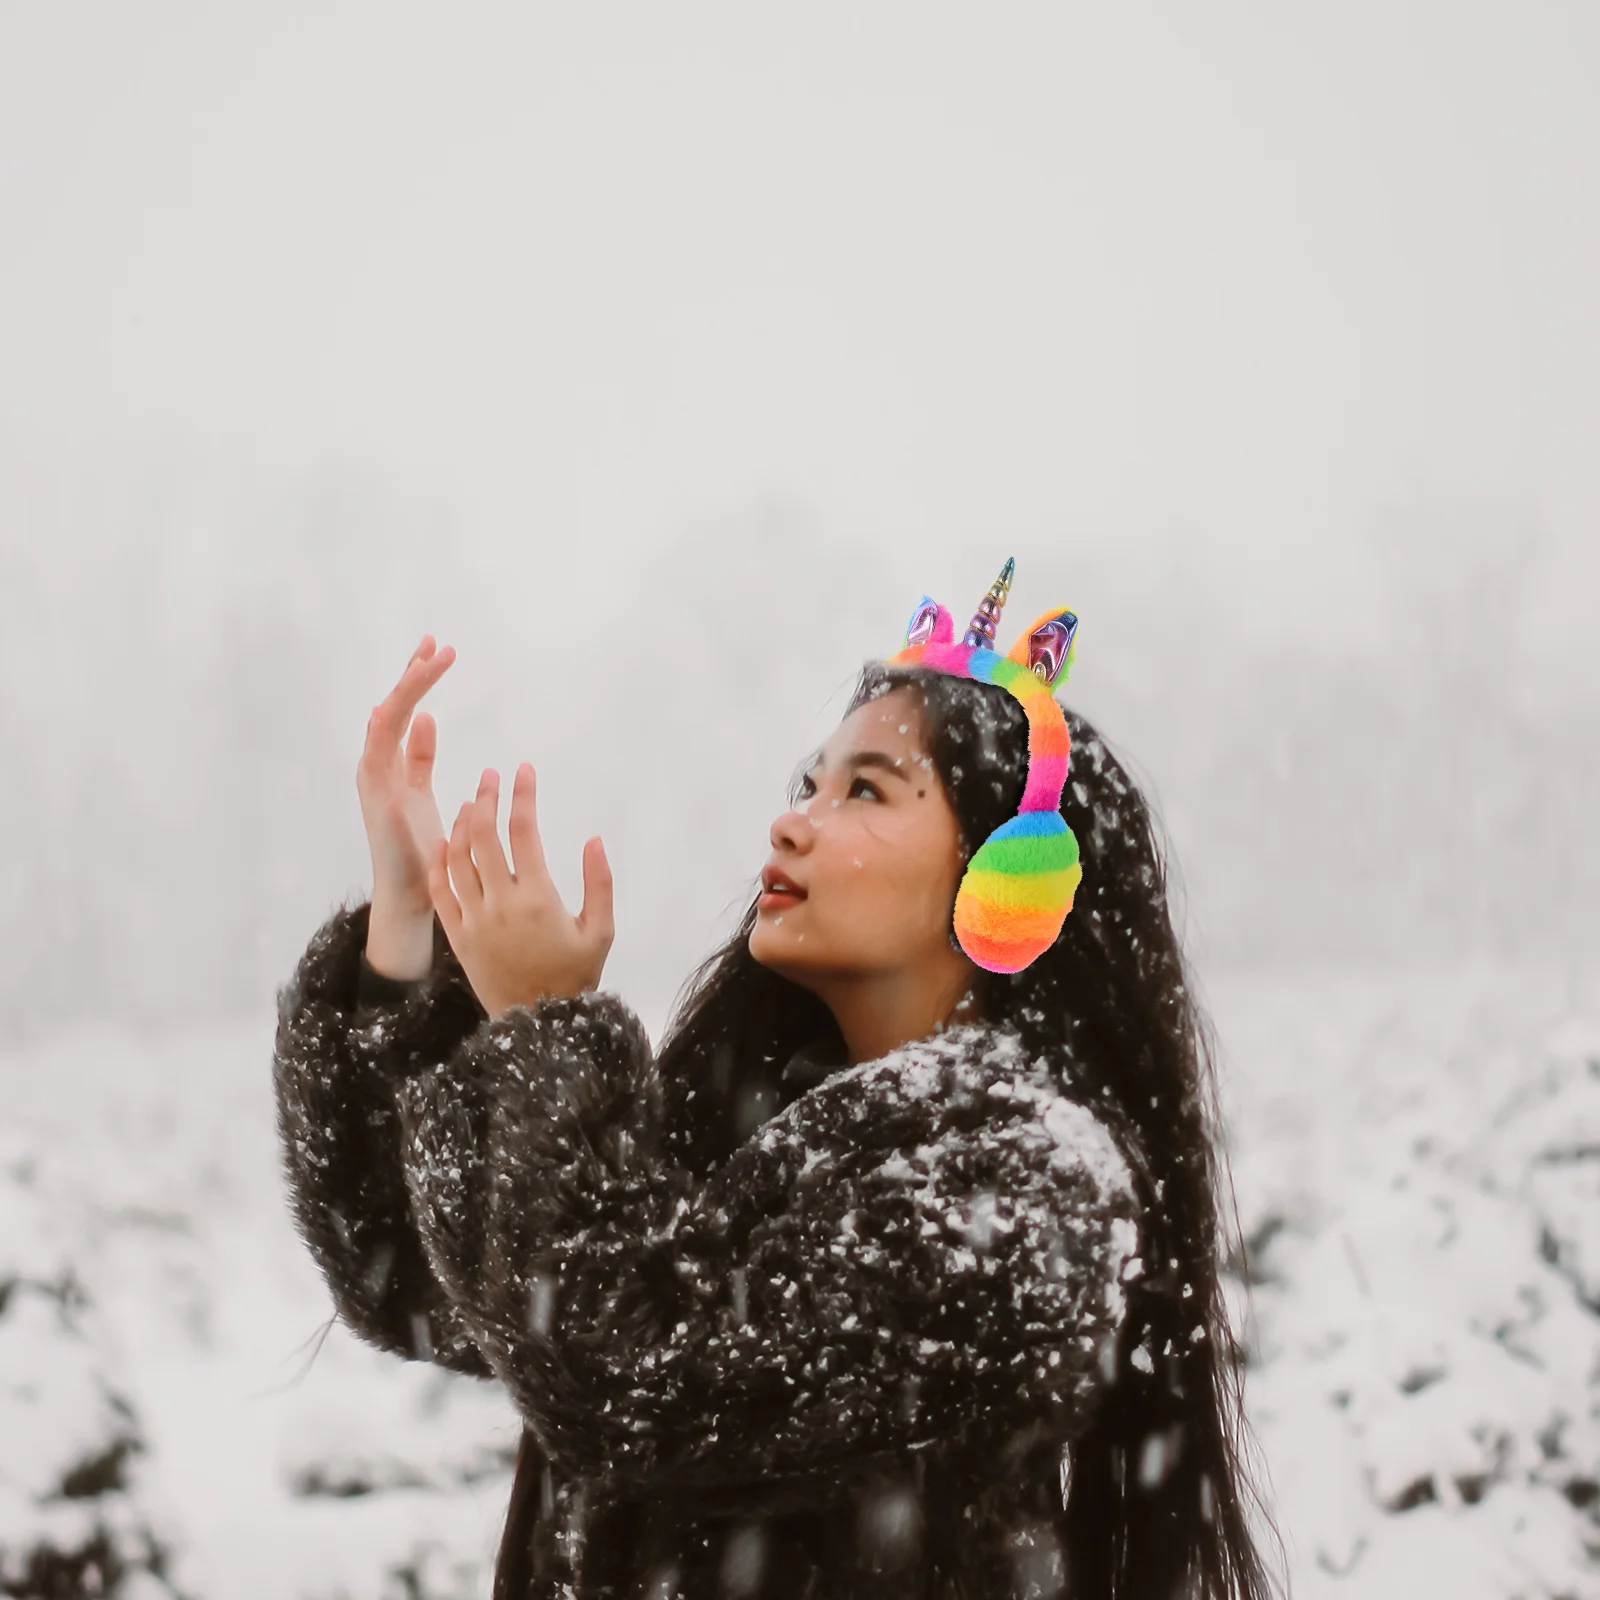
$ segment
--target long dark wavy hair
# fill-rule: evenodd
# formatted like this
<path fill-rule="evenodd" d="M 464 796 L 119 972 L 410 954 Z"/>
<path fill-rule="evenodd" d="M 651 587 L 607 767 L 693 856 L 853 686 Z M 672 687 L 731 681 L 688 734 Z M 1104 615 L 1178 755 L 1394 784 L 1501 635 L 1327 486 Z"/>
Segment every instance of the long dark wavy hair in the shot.
<path fill-rule="evenodd" d="M 1247 1501 L 1283 1548 L 1246 1463 L 1252 1442 L 1243 1407 L 1243 1351 L 1229 1323 L 1220 1277 L 1223 1186 L 1237 1236 L 1237 1214 L 1220 1138 L 1213 1029 L 1193 991 L 1169 909 L 1166 854 L 1153 810 L 1101 734 L 1084 717 L 1063 707 L 1073 748 L 1060 811 L 1079 841 L 1085 872 L 1058 940 L 1020 973 L 976 972 L 982 1017 L 1018 1027 L 1031 1054 L 1071 1051 L 1075 1082 L 1068 1087 L 1107 1120 L 1132 1156 L 1145 1214 L 1147 1271 L 1126 1287 L 1128 1311 L 1118 1345 L 1116 1378 L 1074 1450 L 1065 1526 L 1073 1600 L 1269 1600 L 1269 1577 L 1247 1520 Z M 693 1051 L 726 1097 L 805 1045 L 842 1050 L 837 1024 L 819 997 L 753 959 L 748 944 L 758 914 L 753 900 L 736 933 L 685 980 L 659 1050 L 663 1060 Z M 1026 716 L 1002 689 L 922 667 L 866 662 L 844 715 L 894 689 L 910 687 L 920 699 L 927 748 L 958 820 L 963 861 L 1019 806 L 1027 772 Z M 720 1156 L 715 1136 L 685 1132 L 678 1157 L 704 1170 Z"/>

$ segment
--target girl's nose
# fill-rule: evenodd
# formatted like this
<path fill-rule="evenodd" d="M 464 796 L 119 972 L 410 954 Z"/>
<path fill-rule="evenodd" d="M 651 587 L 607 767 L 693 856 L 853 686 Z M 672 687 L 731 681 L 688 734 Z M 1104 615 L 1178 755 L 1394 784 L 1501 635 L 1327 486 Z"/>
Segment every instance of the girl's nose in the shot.
<path fill-rule="evenodd" d="M 818 816 L 811 811 L 793 807 L 775 820 L 770 831 L 770 842 L 775 850 L 786 847 L 797 853 L 805 853 L 813 844 L 817 830 L 823 825 L 826 816 Z"/>

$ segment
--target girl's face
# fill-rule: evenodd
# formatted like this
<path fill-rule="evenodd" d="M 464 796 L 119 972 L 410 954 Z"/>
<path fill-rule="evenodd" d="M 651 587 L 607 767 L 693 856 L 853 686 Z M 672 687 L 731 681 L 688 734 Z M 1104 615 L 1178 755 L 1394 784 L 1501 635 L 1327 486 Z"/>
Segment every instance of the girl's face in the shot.
<path fill-rule="evenodd" d="M 776 819 L 771 830 L 773 852 L 766 866 L 805 891 L 803 899 L 761 903 L 748 945 L 756 960 L 809 987 L 832 980 L 868 979 L 924 965 L 946 967 L 952 959 L 947 927 L 963 868 L 958 824 L 923 740 L 919 699 L 911 689 L 900 688 L 861 705 L 841 722 L 802 781 L 796 805 Z"/>

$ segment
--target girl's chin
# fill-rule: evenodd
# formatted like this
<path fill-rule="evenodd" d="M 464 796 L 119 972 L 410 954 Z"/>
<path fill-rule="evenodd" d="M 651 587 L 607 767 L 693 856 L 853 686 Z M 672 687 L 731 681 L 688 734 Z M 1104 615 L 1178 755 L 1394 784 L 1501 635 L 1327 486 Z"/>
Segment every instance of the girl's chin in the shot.
<path fill-rule="evenodd" d="M 791 921 L 785 913 L 761 913 L 751 932 L 748 942 L 753 953 L 759 956 L 764 949 L 776 954 L 781 951 L 785 958 L 804 957 L 813 941 L 806 938 L 803 921 Z"/>

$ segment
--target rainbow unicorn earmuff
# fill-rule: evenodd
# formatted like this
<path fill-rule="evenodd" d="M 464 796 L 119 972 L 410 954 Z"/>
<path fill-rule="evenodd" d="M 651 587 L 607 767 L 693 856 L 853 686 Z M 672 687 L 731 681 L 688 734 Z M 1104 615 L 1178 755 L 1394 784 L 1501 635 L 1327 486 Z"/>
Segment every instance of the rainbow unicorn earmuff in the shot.
<path fill-rule="evenodd" d="M 1071 742 L 1063 712 L 1051 690 L 1071 672 L 1078 619 L 1070 609 L 1053 609 L 1036 618 L 1003 657 L 994 650 L 995 629 L 1010 586 L 1015 560 L 1010 557 L 957 644 L 950 612 L 925 594 L 912 614 L 901 649 L 887 661 L 893 665 L 915 665 L 1004 688 L 1019 702 L 1027 716 L 1029 755 L 1025 788 L 1017 814 L 996 828 L 969 860 L 956 897 L 953 924 L 959 945 L 974 962 L 990 971 L 1009 973 L 1021 971 L 1056 940 L 1082 874 L 1076 837 L 1059 813 Z"/>

